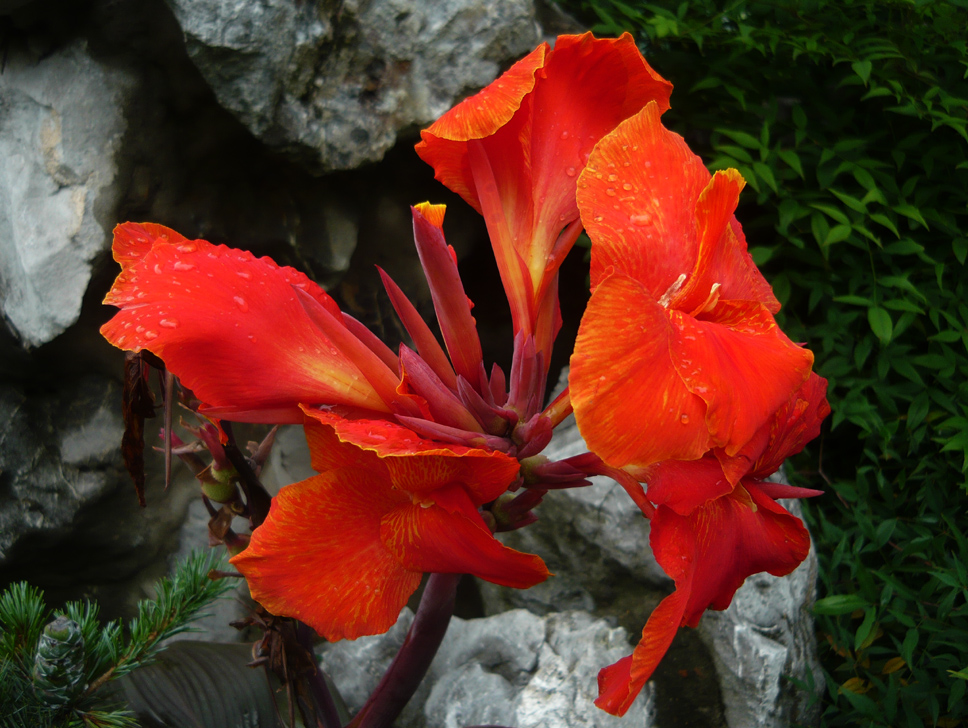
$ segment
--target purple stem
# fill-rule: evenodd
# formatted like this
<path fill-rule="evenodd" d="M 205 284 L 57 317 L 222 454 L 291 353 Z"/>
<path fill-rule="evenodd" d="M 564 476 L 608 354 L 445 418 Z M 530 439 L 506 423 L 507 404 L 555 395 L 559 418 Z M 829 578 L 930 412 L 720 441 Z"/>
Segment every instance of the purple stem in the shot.
<path fill-rule="evenodd" d="M 440 646 L 454 610 L 457 585 L 461 574 L 430 574 L 415 617 L 402 646 L 373 693 L 359 712 L 346 728 L 390 728 L 419 686 Z"/>
<path fill-rule="evenodd" d="M 300 644 L 311 656 L 316 669 L 311 675 L 307 675 L 306 679 L 314 701 L 317 716 L 322 722 L 323 728 L 343 728 L 336 706 L 317 661 L 313 646 L 313 630 L 303 622 L 296 621 L 297 637 Z"/>

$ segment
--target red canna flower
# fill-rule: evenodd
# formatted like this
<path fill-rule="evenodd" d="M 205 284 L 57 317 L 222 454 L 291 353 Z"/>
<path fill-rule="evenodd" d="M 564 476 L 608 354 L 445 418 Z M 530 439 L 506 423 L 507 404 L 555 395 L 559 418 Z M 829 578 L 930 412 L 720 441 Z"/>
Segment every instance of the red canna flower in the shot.
<path fill-rule="evenodd" d="M 254 598 L 275 614 L 298 617 L 331 641 L 383 632 L 393 625 L 424 572 L 469 573 L 505 586 L 528 588 L 550 575 L 541 558 L 507 548 L 495 539 L 477 508 L 501 495 L 517 477 L 518 461 L 502 453 L 428 441 L 401 425 L 352 413 L 307 408 L 306 429 L 315 469 L 322 474 L 284 488 L 273 499 L 269 517 L 253 534 L 249 547 L 231 561 L 247 579 Z"/>
<path fill-rule="evenodd" d="M 456 192 L 484 216 L 511 309 L 515 333 L 535 337 L 534 347 L 546 373 L 553 341 L 560 325 L 556 271 L 582 229 L 575 201 L 576 180 L 596 142 L 622 121 L 652 101 L 665 111 L 672 86 L 650 68 L 627 33 L 617 40 L 596 39 L 589 33 L 578 36 L 559 36 L 552 51 L 544 43 L 484 90 L 454 107 L 423 133 L 417 154 L 434 167 L 437 179 Z"/>
<path fill-rule="evenodd" d="M 503 372 L 485 373 L 475 322 L 457 271 L 455 256 L 442 237 L 444 207 L 425 204 L 413 208 L 415 239 L 433 296 L 447 354 L 397 286 L 383 273 L 389 294 L 417 348 L 394 354 L 358 322 L 342 314 L 329 296 L 302 274 L 245 252 L 186 238 L 160 225 L 126 223 L 116 229 L 114 253 L 123 270 L 105 300 L 122 309 L 101 331 L 116 346 L 135 351 L 150 350 L 199 397 L 206 415 L 251 422 L 305 422 L 318 476 L 285 488 L 273 499 L 268 518 L 255 530 L 250 545 L 232 561 L 249 580 L 254 596 L 275 614 L 300 617 L 332 640 L 387 630 L 425 572 L 470 573 L 499 584 L 524 588 L 544 580 L 549 574 L 541 558 L 507 549 L 497 541 L 479 508 L 494 501 L 518 481 L 519 457 L 527 456 L 528 433 L 535 432 L 533 446 L 544 446 L 546 434 L 537 426 L 511 437 L 518 415 L 504 406 L 508 398 Z"/>
<path fill-rule="evenodd" d="M 658 563 L 675 582 L 676 590 L 662 601 L 649 618 L 633 654 L 600 671 L 598 706 L 613 714 L 624 715 L 667 650 L 680 626 L 695 627 L 706 608 L 722 610 L 729 606 L 735 592 L 747 577 L 762 570 L 780 577 L 793 571 L 806 557 L 810 544 L 809 535 L 799 520 L 775 502 L 775 498 L 819 495 L 817 491 L 764 482 L 765 478 L 777 470 L 787 456 L 797 453 L 819 433 L 820 425 L 830 410 L 825 397 L 826 381 L 815 374 L 756 433 L 740 457 L 747 466 L 737 484 L 732 486 L 716 453 L 693 461 L 666 461 L 648 466 L 643 474 L 649 483 L 648 497 L 657 507 L 651 519 L 650 541 Z"/>
<path fill-rule="evenodd" d="M 596 146 L 579 180 L 577 201 L 592 244 L 592 296 L 580 326 L 569 377 L 571 399 L 579 427 L 589 447 L 609 465 L 636 474 L 649 464 L 668 459 L 695 460 L 712 448 L 721 448 L 727 458 L 737 455 L 769 417 L 803 384 L 811 370 L 813 354 L 789 341 L 772 318 L 780 306 L 747 252 L 743 231 L 733 215 L 744 180 L 734 169 L 710 174 L 678 135 L 660 125 L 661 105 L 652 103 L 624 122 Z"/>

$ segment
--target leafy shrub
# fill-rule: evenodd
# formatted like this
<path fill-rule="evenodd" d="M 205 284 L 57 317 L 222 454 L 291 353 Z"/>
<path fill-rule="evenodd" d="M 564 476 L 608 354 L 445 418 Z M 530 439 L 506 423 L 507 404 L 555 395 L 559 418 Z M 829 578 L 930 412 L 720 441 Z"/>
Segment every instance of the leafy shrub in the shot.
<path fill-rule="evenodd" d="M 738 213 L 752 251 L 785 307 L 778 320 L 793 339 L 808 342 L 816 354 L 816 369 L 829 380 L 833 415 L 822 438 L 797 460 L 800 478 L 823 476 L 829 493 L 806 505 L 821 562 L 821 598 L 816 607 L 827 687 L 825 725 L 955 726 L 968 722 L 968 606 L 968 500 L 968 282 L 964 273 L 968 246 L 968 4 L 961 2 L 842 0 L 623 3 L 619 0 L 565 0 L 562 4 L 606 36 L 632 31 L 655 68 L 677 85 L 665 120 L 715 169 L 736 167 L 749 183 Z"/>

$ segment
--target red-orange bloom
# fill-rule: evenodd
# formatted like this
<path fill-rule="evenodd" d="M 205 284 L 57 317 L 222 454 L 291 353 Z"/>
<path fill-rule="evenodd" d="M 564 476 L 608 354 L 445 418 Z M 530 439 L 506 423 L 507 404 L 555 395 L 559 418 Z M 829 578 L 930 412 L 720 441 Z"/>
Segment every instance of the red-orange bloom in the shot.
<path fill-rule="evenodd" d="M 664 129 L 659 119 L 662 107 L 653 102 L 621 124 L 595 147 L 580 180 L 576 200 L 592 243 L 592 296 L 583 318 L 571 363 L 570 390 L 578 425 L 590 449 L 610 465 L 636 474 L 649 464 L 667 459 L 695 460 L 712 448 L 723 448 L 728 457 L 735 456 L 761 426 L 803 384 L 812 367 L 813 354 L 789 341 L 772 318 L 780 306 L 749 256 L 741 228 L 733 215 L 744 181 L 734 169 L 711 175 L 679 136 Z"/>
<path fill-rule="evenodd" d="M 797 393 L 756 433 L 742 457 L 747 466 L 738 484 L 731 486 L 715 454 L 694 461 L 668 461 L 651 465 L 644 474 L 649 483 L 648 498 L 658 506 L 651 520 L 650 541 L 657 561 L 676 584 L 675 592 L 663 600 L 651 615 L 633 654 L 600 671 L 598 707 L 619 716 L 626 712 L 666 652 L 680 626 L 695 627 L 706 608 L 722 610 L 728 607 L 736 590 L 748 576 L 763 571 L 779 576 L 790 573 L 805 559 L 810 546 L 809 535 L 798 519 L 775 502 L 774 498 L 818 495 L 816 491 L 763 482 L 764 478 L 776 471 L 787 456 L 794 454 L 819 433 L 820 424 L 830 410 L 825 398 L 826 382 L 814 373 Z"/>
<path fill-rule="evenodd" d="M 649 67 L 627 33 L 617 40 L 595 39 L 588 33 L 580 36 L 559 36 L 552 51 L 544 43 L 484 90 L 454 107 L 423 133 L 416 152 L 435 169 L 437 179 L 456 192 L 484 216 L 511 307 L 515 332 L 535 336 L 536 350 L 544 356 L 545 368 L 559 324 L 557 297 L 557 270 L 581 229 L 575 199 L 575 181 L 596 141 L 652 100 L 666 110 L 672 86 Z"/>
<path fill-rule="evenodd" d="M 273 500 L 268 519 L 254 532 L 249 547 L 231 561 L 245 575 L 254 598 L 275 614 L 298 617 L 331 641 L 387 631 L 426 572 L 469 573 L 502 585 L 525 589 L 544 580 L 549 572 L 539 557 L 515 551 L 495 540 L 477 509 L 500 495 L 517 476 L 518 461 L 502 453 L 433 442 L 389 421 L 308 408 L 306 429 L 315 468 L 322 474 L 284 488 Z"/>

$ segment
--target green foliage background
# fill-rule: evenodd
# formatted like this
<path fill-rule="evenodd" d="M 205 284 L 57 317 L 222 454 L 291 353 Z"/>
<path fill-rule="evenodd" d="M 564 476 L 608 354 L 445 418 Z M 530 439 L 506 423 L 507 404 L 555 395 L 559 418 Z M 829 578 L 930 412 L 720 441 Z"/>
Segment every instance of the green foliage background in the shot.
<path fill-rule="evenodd" d="M 958 726 L 968 724 L 968 608 L 967 473 L 968 465 L 968 153 L 968 2 L 820 0 L 759 2 L 564 0 L 561 5 L 605 36 L 631 31 L 653 66 L 677 86 L 664 122 L 682 135 L 712 169 L 736 167 L 748 181 L 738 213 L 754 255 L 784 306 L 779 322 L 794 340 L 808 342 L 816 355 L 816 370 L 829 380 L 833 415 L 823 434 L 794 464 L 802 479 L 828 481 L 827 495 L 806 504 L 821 563 L 821 598 L 816 607 L 826 681 L 824 725 Z"/>

